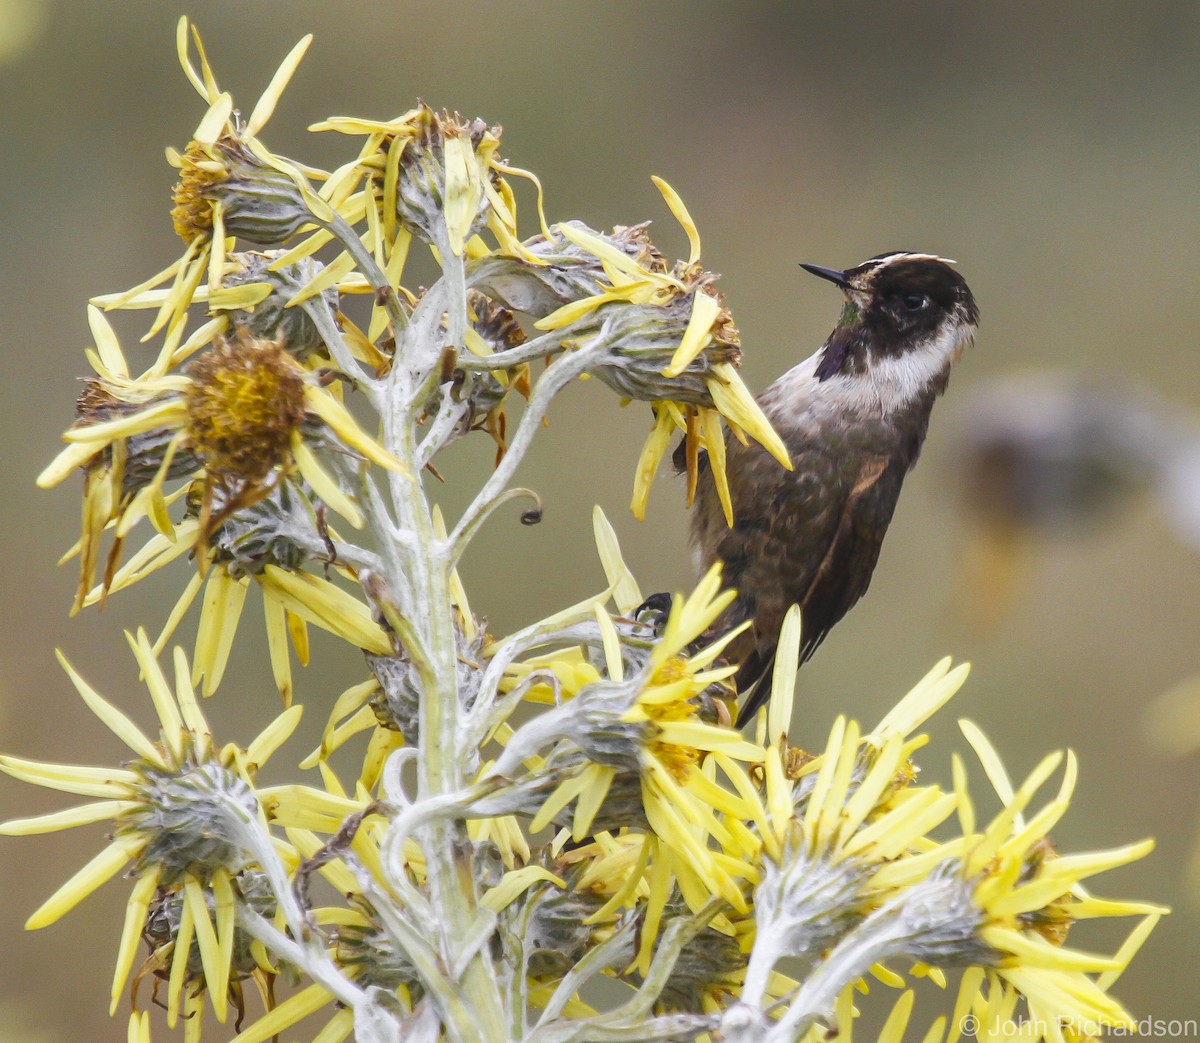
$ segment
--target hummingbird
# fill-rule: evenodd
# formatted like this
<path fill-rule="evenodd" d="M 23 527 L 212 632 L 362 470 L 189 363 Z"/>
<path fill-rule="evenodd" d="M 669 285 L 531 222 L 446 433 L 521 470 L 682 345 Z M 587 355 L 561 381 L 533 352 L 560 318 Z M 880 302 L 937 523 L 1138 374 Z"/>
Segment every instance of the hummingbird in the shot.
<path fill-rule="evenodd" d="M 726 522 L 706 458 L 701 461 L 690 531 L 702 572 L 720 560 L 726 584 L 739 592 L 714 629 L 722 633 L 749 620 L 750 626 L 732 641 L 725 654 L 738 666 L 737 691 L 750 694 L 736 721 L 742 727 L 769 698 L 778 631 L 791 604 L 801 606 L 801 664 L 867 590 L 905 478 L 919 456 L 935 400 L 945 391 L 951 368 L 974 339 L 980 314 L 968 284 L 949 262 L 932 254 L 898 251 L 878 255 L 846 271 L 803 263 L 804 270 L 841 288 L 845 298 L 839 322 L 819 350 L 780 377 L 758 396 L 759 404 L 786 445 L 795 469 L 788 471 L 758 445 L 727 438 L 726 469 L 734 519 L 731 528 Z M 683 453 L 677 450 L 675 463 L 682 470 Z"/>

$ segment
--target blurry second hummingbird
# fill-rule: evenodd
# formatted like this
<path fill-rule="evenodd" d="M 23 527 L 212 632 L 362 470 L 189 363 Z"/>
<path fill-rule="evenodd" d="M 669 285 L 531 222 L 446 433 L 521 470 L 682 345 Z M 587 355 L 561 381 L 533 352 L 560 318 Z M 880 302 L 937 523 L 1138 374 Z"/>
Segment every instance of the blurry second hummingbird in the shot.
<path fill-rule="evenodd" d="M 924 440 L 933 403 L 946 388 L 951 367 L 974 339 L 979 309 L 964 279 L 945 260 L 929 254 L 893 251 L 844 271 L 803 264 L 804 269 L 839 286 L 846 297 L 841 318 L 821 349 L 773 382 L 757 400 L 786 445 L 795 469 L 789 472 L 759 446 L 728 438 L 726 467 L 735 523 L 727 526 L 706 459 L 701 464 L 691 530 L 702 570 L 721 560 L 726 585 L 738 589 L 738 597 L 717 624 L 723 631 L 749 620 L 752 625 L 730 644 L 727 655 L 738 664 L 737 691 L 749 694 L 737 720 L 742 726 L 769 697 L 779 626 L 792 603 L 801 606 L 803 663 L 867 589 L 906 474 L 914 465 Z"/>

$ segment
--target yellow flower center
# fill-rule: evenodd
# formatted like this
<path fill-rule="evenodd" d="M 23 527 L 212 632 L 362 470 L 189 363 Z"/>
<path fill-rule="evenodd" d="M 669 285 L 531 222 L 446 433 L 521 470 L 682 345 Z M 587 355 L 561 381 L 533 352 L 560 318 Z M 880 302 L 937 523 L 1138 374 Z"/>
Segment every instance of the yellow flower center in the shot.
<path fill-rule="evenodd" d="M 303 371 L 278 343 L 240 335 L 236 338 L 222 338 L 187 369 L 192 383 L 186 395 L 188 444 L 212 474 L 260 482 L 278 465 L 288 465 L 291 460 L 291 439 L 305 416 L 305 383 Z"/>
<path fill-rule="evenodd" d="M 180 238 L 189 243 L 198 237 L 204 237 L 211 234 L 213 222 L 213 205 L 209 197 L 212 187 L 226 178 L 226 172 L 222 166 L 213 160 L 206 149 L 193 140 L 188 146 L 182 158 L 182 167 L 179 180 L 173 188 L 174 207 L 171 214 L 174 227 Z"/>
<path fill-rule="evenodd" d="M 654 740 L 649 745 L 650 754 L 664 766 L 676 781 L 683 783 L 701 761 L 701 751 L 691 747 Z M 698 716 L 696 705 L 688 698 L 680 698 L 665 702 L 648 702 L 643 706 L 651 722 L 682 721 L 694 719 Z M 651 687 L 670 685 L 688 679 L 691 675 L 687 660 L 679 656 L 673 656 L 664 661 L 655 671 L 651 678 Z"/>

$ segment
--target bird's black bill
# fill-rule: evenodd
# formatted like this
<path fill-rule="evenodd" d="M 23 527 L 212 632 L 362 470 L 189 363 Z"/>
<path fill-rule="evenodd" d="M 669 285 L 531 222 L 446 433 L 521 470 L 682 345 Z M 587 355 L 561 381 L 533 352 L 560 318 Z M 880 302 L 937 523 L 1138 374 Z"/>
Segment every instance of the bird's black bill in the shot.
<path fill-rule="evenodd" d="M 844 288 L 848 286 L 849 284 L 843 271 L 826 267 L 811 264 L 803 263 L 799 266 L 810 273 Z"/>

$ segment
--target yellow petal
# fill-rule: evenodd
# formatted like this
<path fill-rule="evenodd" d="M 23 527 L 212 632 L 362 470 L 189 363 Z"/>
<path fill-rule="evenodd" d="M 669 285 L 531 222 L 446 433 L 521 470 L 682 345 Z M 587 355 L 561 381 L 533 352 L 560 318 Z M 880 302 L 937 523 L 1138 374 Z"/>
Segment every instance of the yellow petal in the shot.
<path fill-rule="evenodd" d="M 130 1013 L 127 1031 L 127 1043 L 151 1043 L 149 1011 L 134 1011 Z"/>
<path fill-rule="evenodd" d="M 867 738 L 877 745 L 881 745 L 892 733 L 907 736 L 913 732 L 950 700 L 963 685 L 970 671 L 970 664 L 964 663 L 951 670 L 951 657 L 944 657 L 920 680 L 880 722 Z"/>
<path fill-rule="evenodd" d="M 128 799 L 138 781 L 138 775 L 125 769 L 51 764 L 33 761 L 6 755 L 0 755 L 0 770 L 18 780 L 46 788 L 83 796 L 121 800 Z"/>
<path fill-rule="evenodd" d="M 150 901 L 155 893 L 161 869 L 160 864 L 153 864 L 138 877 L 128 902 L 117 956 L 111 993 L 110 1016 L 115 1013 L 125 987 L 126 982 L 141 941 L 141 933 L 146 921 Z"/>
<path fill-rule="evenodd" d="M 1137 925 L 1115 955 L 1115 959 L 1119 964 L 1119 969 L 1104 973 L 1097 980 L 1097 986 L 1104 991 L 1110 990 L 1161 918 L 1164 910 L 1147 916 Z"/>
<path fill-rule="evenodd" d="M 231 95 L 226 92 L 222 92 L 212 102 L 193 135 L 193 139 L 200 145 L 211 147 L 226 132 L 233 109 L 233 101 Z"/>
<path fill-rule="evenodd" d="M 100 448 L 115 439 L 125 438 L 161 427 L 178 426 L 185 418 L 185 408 L 181 400 L 169 399 L 148 407 L 138 412 L 112 420 L 67 430 L 62 436 L 64 441 Z"/>
<path fill-rule="evenodd" d="M 568 886 L 563 879 L 543 867 L 534 865 L 507 872 L 499 883 L 485 894 L 480 901 L 480 905 L 493 911 L 499 913 L 533 885 L 539 882 L 551 882 L 564 889 Z"/>
<path fill-rule="evenodd" d="M 596 505 L 593 509 L 593 531 L 598 553 L 612 592 L 613 601 L 619 612 L 629 613 L 642 603 L 643 599 L 638 583 L 622 557 L 618 540 L 615 531 L 600 507 Z"/>
<path fill-rule="evenodd" d="M 280 715 L 250 743 L 246 750 L 247 761 L 257 768 L 264 764 L 269 758 L 292 734 L 299 722 L 303 709 L 303 705 L 297 705 L 290 708 Z"/>
<path fill-rule="evenodd" d="M 686 233 L 690 244 L 689 265 L 695 264 L 699 260 L 701 253 L 701 246 L 699 234 L 696 226 L 681 198 L 666 181 L 656 176 L 650 178 L 662 195 L 668 207 L 684 229 Z"/>
<path fill-rule="evenodd" d="M 534 323 L 534 327 L 539 330 L 548 331 L 562 328 L 574 322 L 608 302 L 626 299 L 627 295 L 623 290 L 614 290 L 569 302 Z"/>
<path fill-rule="evenodd" d="M 356 529 L 362 529 L 364 522 L 362 515 L 355 504 L 340 488 L 324 469 L 298 432 L 292 437 L 292 451 L 298 468 L 320 499 Z"/>
<path fill-rule="evenodd" d="M 446 138 L 444 143 L 445 189 L 443 212 L 450 251 L 456 256 L 462 256 L 464 243 L 472 223 L 477 215 L 482 195 L 481 180 L 470 138 L 462 135 Z"/>
<path fill-rule="evenodd" d="M 117 818 L 124 811 L 135 806 L 135 802 L 127 800 L 105 800 L 42 815 L 21 819 L 10 819 L 0 824 L 0 834 L 10 836 L 43 834 Z"/>
<path fill-rule="evenodd" d="M 332 287 L 355 268 L 355 263 L 350 254 L 344 252 L 322 269 L 287 301 L 286 307 L 294 307 Z"/>
<path fill-rule="evenodd" d="M 101 311 L 89 303 L 87 311 L 89 325 L 100 359 L 108 373 L 120 377 L 129 377 L 127 364 L 114 331 Z"/>
<path fill-rule="evenodd" d="M 106 700 L 81 677 L 61 652 L 56 650 L 56 657 L 84 702 L 103 724 L 127 745 L 138 756 L 160 767 L 165 766 L 160 750 L 145 737 L 129 717 Z"/>
<path fill-rule="evenodd" d="M 648 498 L 658 466 L 668 446 L 675 429 L 675 425 L 668 409 L 655 406 L 655 420 L 654 425 L 640 453 L 635 472 L 634 490 L 630 508 L 635 517 L 640 521 L 644 519 Z"/>
<path fill-rule="evenodd" d="M 582 249 L 592 254 L 604 263 L 635 281 L 650 281 L 656 284 L 678 286 L 678 281 L 664 275 L 657 275 L 640 266 L 636 260 L 611 243 L 583 229 L 567 224 L 561 224 L 556 227 L 557 233 Z"/>
<path fill-rule="evenodd" d="M 237 1036 L 232 1043 L 264 1043 L 331 1002 L 333 998 L 330 992 L 322 985 L 314 984 L 289 997 Z"/>
<path fill-rule="evenodd" d="M 412 477 L 408 467 L 389 453 L 362 430 L 347 409 L 330 394 L 310 385 L 306 389 L 305 399 L 307 408 L 323 420 L 338 436 L 341 440 L 380 466 L 407 477 Z"/>
<path fill-rule="evenodd" d="M 236 904 L 229 871 L 222 865 L 213 872 L 210 885 L 214 900 L 214 915 L 218 948 L 218 966 L 221 970 L 221 980 L 217 982 L 209 982 L 210 989 L 224 993 L 228 988 L 229 975 L 234 954 L 234 943 L 236 920 Z"/>
<path fill-rule="evenodd" d="M 708 453 L 709 467 L 727 525 L 731 528 L 734 523 L 733 510 L 725 467 L 726 451 L 724 434 L 721 428 L 720 416 L 711 409 L 702 409 L 700 413 L 703 443 Z"/>
<path fill-rule="evenodd" d="M 105 448 L 103 444 L 89 442 L 67 445 L 38 476 L 36 480 L 37 487 L 47 489 L 57 485 L 77 469 L 85 464 Z"/>
<path fill-rule="evenodd" d="M 273 291 L 272 285 L 266 282 L 242 283 L 235 286 L 223 286 L 207 294 L 211 311 L 233 311 L 250 310 L 270 296 Z"/>
<path fill-rule="evenodd" d="M 663 375 L 669 377 L 678 377 L 711 341 L 711 330 L 721 311 L 720 305 L 716 299 L 701 290 L 694 292 L 692 310 L 679 346 L 674 353 L 669 365 L 661 371 Z"/>
<path fill-rule="evenodd" d="M 712 367 L 713 376 L 706 379 L 706 384 L 716 406 L 722 415 L 757 441 L 786 468 L 791 470 L 792 466 L 786 447 L 731 365 L 727 363 L 720 363 Z"/>
<path fill-rule="evenodd" d="M 578 797 L 572 824 L 572 840 L 577 843 L 583 840 L 591 830 L 595 817 L 608 794 L 615 775 L 614 769 L 608 766 L 592 763 L 584 770 L 580 781 L 585 783 Z"/>
<path fill-rule="evenodd" d="M 312 34 L 307 34 L 295 45 L 280 65 L 249 116 L 243 132 L 256 137 L 270 118 L 279 99 L 312 41 Z"/>
<path fill-rule="evenodd" d="M 186 16 L 182 16 L 177 23 L 176 45 L 178 59 L 186 76 L 200 95 L 207 101 L 211 101 L 211 95 L 207 84 L 200 77 L 192 66 L 188 52 L 188 37 L 189 23 Z M 205 61 L 204 70 L 206 77 L 212 76 Z"/>
<path fill-rule="evenodd" d="M 268 641 L 268 648 L 273 677 L 285 708 L 292 706 L 293 686 L 291 674 L 286 610 L 278 601 L 271 597 L 263 596 L 263 605 Z"/>
<path fill-rule="evenodd" d="M 166 1017 L 168 1026 L 173 1029 L 177 1024 L 187 969 L 191 953 L 191 945 L 194 935 L 195 921 L 191 904 L 185 901 L 182 905 L 179 923 L 174 941 L 168 978 L 167 1012 Z"/>
<path fill-rule="evenodd" d="M 144 629 L 139 628 L 136 637 L 126 632 L 126 637 L 141 669 L 141 673 L 156 709 L 160 722 L 163 737 L 177 762 L 183 758 L 184 734 L 183 721 L 179 709 L 151 647 Z"/>
<path fill-rule="evenodd" d="M 381 655 L 393 652 L 389 637 L 372 618 L 370 609 L 351 595 L 329 582 L 310 574 L 289 572 L 274 565 L 265 567 L 261 580 L 265 589 L 278 598 L 285 608 L 296 616 L 342 637 L 356 646 Z"/>
<path fill-rule="evenodd" d="M 25 925 L 26 930 L 36 930 L 54 923 L 90 894 L 122 870 L 136 854 L 144 848 L 146 842 L 144 836 L 130 835 L 116 838 L 67 881 L 30 916 Z"/>
<path fill-rule="evenodd" d="M 220 950 L 215 929 L 208 913 L 204 891 L 196 878 L 188 874 L 184 881 L 184 904 L 190 909 L 205 980 L 209 987 L 207 991 L 219 1022 L 224 1023 L 228 1013 L 228 1000 L 226 984 L 228 977 L 228 966 L 223 971 L 220 965 Z"/>
<path fill-rule="evenodd" d="M 793 605 L 788 611 L 781 626 L 772 679 L 771 698 L 767 708 L 767 733 L 769 742 L 775 744 L 785 737 L 792 718 L 794 693 L 799 662 L 801 631 L 801 613 L 798 605 Z"/>

